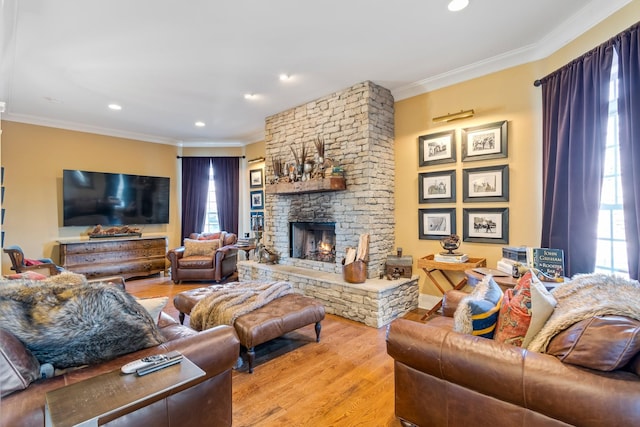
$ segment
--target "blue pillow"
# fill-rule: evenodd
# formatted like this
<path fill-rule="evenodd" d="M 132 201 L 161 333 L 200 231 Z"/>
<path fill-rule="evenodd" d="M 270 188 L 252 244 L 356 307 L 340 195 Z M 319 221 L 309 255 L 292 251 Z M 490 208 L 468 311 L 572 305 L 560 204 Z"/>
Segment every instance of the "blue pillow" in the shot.
<path fill-rule="evenodd" d="M 474 335 L 492 339 L 496 327 L 503 296 L 503 291 L 493 279 L 492 275 L 487 275 L 482 281 L 478 283 L 470 294 L 461 300 L 454 314 L 454 331 Z"/>

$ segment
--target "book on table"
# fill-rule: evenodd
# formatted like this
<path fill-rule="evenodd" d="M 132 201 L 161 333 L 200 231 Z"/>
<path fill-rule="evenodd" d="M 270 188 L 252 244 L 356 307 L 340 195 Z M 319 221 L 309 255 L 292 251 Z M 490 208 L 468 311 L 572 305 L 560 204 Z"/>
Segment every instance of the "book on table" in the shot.
<path fill-rule="evenodd" d="M 562 249 L 544 248 L 529 248 L 528 255 L 528 265 L 540 271 L 550 277 L 564 277 L 564 254 Z"/>
<path fill-rule="evenodd" d="M 457 263 L 462 263 L 467 262 L 469 258 L 467 254 L 445 254 L 439 253 L 441 254 L 435 254 L 434 257 L 434 261 L 442 262 Z"/>

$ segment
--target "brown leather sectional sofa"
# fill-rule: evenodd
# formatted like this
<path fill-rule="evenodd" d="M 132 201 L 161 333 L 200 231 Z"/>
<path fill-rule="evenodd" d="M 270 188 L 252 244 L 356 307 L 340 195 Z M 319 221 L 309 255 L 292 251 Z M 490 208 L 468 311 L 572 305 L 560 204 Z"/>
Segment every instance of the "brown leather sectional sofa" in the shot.
<path fill-rule="evenodd" d="M 606 372 L 564 363 L 553 355 L 538 353 L 488 339 L 457 333 L 452 330 L 455 305 L 462 295 L 450 290 L 444 300 L 443 316 L 436 316 L 424 324 L 399 318 L 390 325 L 387 340 L 387 351 L 394 358 L 395 381 L 395 413 L 405 426 L 489 426 L 493 427 L 534 426 L 640 426 L 640 355 L 636 355 L 624 368 Z"/>
<path fill-rule="evenodd" d="M 108 372 L 119 369 L 122 365 L 145 356 L 177 350 L 203 370 L 207 375 L 182 386 L 173 394 L 162 396 L 155 402 L 105 424 L 109 426 L 175 426 L 180 425 L 191 426 L 232 426 L 232 368 L 237 361 L 239 350 L 239 341 L 233 328 L 229 326 L 220 326 L 200 332 L 181 325 L 169 316 L 163 313 L 158 324 L 161 332 L 167 340 L 164 344 L 122 356 L 108 362 L 76 370 L 52 378 L 36 380 L 25 389 L 0 398 L 0 426 L 41 427 L 45 425 L 45 398 L 46 392 Z"/>

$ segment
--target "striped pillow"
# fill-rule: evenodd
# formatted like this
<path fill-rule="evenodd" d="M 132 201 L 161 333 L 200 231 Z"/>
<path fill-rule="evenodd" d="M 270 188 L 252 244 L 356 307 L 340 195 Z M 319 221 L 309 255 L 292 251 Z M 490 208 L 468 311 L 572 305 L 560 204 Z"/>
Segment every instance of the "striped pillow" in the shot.
<path fill-rule="evenodd" d="M 493 279 L 492 275 L 487 275 L 481 282 L 476 285 L 472 292 L 461 300 L 454 314 L 454 331 L 462 333 L 475 335 L 491 339 L 493 337 L 496 326 L 503 297 L 502 290 Z"/>

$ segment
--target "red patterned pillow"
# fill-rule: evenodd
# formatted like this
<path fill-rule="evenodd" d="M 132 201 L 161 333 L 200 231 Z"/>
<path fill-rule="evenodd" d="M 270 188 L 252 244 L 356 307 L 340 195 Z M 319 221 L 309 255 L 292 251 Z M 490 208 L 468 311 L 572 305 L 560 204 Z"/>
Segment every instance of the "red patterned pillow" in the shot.
<path fill-rule="evenodd" d="M 13 280 L 23 279 L 32 280 L 43 280 L 48 279 L 48 276 L 32 271 L 25 271 L 27 272 L 19 273 L 15 273 L 10 275 L 4 276 L 8 279 Z"/>
<path fill-rule="evenodd" d="M 494 338 L 497 341 L 521 347 L 530 324 L 532 315 L 531 310 L 531 282 L 533 275 L 530 270 L 524 276 L 519 279 L 515 288 L 506 290 L 501 308 Z"/>

